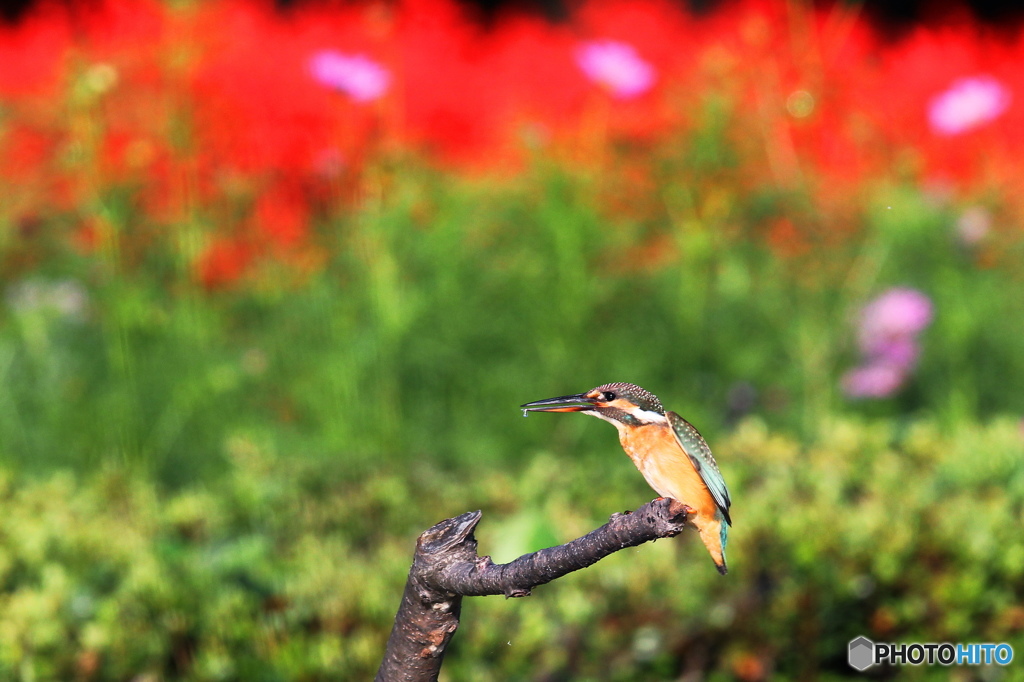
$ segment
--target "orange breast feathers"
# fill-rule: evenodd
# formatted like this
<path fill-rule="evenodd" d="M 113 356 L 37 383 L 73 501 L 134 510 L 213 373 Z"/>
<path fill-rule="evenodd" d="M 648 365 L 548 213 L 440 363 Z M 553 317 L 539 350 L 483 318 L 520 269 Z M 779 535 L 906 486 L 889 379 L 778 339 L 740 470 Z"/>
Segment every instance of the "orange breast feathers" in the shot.
<path fill-rule="evenodd" d="M 652 424 L 620 430 L 620 441 L 624 449 L 648 483 L 660 496 L 674 499 L 692 508 L 698 517 L 714 518 L 717 508 L 714 499 L 687 455 L 680 446 L 668 425 Z"/>

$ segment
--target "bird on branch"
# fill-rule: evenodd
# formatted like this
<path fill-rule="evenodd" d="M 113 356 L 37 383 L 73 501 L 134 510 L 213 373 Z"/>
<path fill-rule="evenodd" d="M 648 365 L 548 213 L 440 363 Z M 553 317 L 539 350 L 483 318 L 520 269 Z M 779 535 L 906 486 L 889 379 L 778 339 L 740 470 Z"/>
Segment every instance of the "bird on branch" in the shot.
<path fill-rule="evenodd" d="M 657 397 L 639 386 L 628 383 L 608 383 L 583 393 L 530 402 L 523 405 L 524 415 L 528 412 L 580 412 L 608 421 L 617 428 L 621 445 L 650 486 L 662 497 L 670 498 L 685 508 L 688 524 L 696 529 L 720 573 L 724 575 L 727 571 L 725 552 L 730 516 L 731 499 L 723 477 L 708 445 L 695 427 L 674 412 L 665 410 Z"/>

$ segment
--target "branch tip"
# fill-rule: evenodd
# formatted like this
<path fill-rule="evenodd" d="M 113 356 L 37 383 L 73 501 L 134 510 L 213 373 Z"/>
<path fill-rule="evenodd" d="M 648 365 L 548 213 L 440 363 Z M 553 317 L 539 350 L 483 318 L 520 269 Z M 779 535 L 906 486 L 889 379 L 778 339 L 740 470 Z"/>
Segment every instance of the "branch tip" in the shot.
<path fill-rule="evenodd" d="M 467 512 L 455 517 L 442 521 L 421 534 L 417 542 L 418 550 L 423 553 L 435 554 L 445 552 L 453 547 L 466 541 L 472 534 L 482 515 L 481 510 Z"/>

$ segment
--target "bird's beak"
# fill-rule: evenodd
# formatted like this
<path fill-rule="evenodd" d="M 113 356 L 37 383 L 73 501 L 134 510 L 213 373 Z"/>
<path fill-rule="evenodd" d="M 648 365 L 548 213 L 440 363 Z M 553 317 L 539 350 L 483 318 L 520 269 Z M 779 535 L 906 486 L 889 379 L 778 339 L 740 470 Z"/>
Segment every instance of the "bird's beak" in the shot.
<path fill-rule="evenodd" d="M 576 412 L 591 409 L 597 402 L 594 398 L 590 398 L 585 394 L 576 394 L 535 401 L 521 405 L 525 412 Z"/>

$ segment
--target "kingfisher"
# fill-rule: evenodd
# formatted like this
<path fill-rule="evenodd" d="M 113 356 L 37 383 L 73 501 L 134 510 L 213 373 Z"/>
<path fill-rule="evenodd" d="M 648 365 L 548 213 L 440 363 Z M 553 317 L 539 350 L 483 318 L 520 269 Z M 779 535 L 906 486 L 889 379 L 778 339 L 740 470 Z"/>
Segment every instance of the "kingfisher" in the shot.
<path fill-rule="evenodd" d="M 686 523 L 697 530 L 720 574 L 727 574 L 725 551 L 728 528 L 731 524 L 730 509 L 731 499 L 723 477 L 708 445 L 695 427 L 674 412 L 665 410 L 657 396 L 632 383 L 607 383 L 583 393 L 540 400 L 523 404 L 524 416 L 529 412 L 579 412 L 597 417 L 614 425 L 617 429 L 621 445 L 650 486 L 663 498 L 670 498 L 683 507 L 687 515 Z"/>

